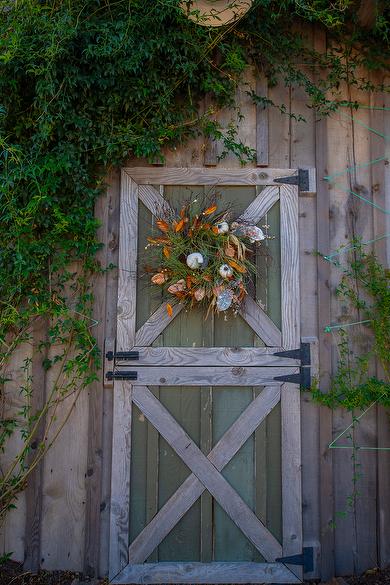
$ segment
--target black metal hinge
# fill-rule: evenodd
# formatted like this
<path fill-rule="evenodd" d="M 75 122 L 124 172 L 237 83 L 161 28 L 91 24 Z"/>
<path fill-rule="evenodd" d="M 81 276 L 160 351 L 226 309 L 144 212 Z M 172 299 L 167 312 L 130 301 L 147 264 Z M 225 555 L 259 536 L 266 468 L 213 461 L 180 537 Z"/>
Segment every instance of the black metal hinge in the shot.
<path fill-rule="evenodd" d="M 281 562 L 285 564 L 295 565 L 299 565 L 303 566 L 304 573 L 312 572 L 314 568 L 314 562 L 313 547 L 304 547 L 302 553 L 300 554 L 289 556 L 277 558 L 274 560 L 277 562 Z"/>
<path fill-rule="evenodd" d="M 135 371 L 107 371 L 106 376 L 107 380 L 137 380 L 139 374 Z"/>
<path fill-rule="evenodd" d="M 109 351 L 106 353 L 106 357 L 108 361 L 117 360 L 126 360 L 130 361 L 135 360 L 139 360 L 139 351 L 120 351 L 116 352 L 112 351 Z"/>
<path fill-rule="evenodd" d="M 310 353 L 310 343 L 302 342 L 298 349 L 275 352 L 273 355 L 275 356 L 301 360 L 301 365 L 307 366 L 311 364 Z"/>
<path fill-rule="evenodd" d="M 287 177 L 275 178 L 273 182 L 277 183 L 295 185 L 299 186 L 299 189 L 303 191 L 309 191 L 309 171 L 302 169 L 298 169 L 298 175 L 295 175 Z"/>
<path fill-rule="evenodd" d="M 310 389 L 311 385 L 310 367 L 299 367 L 299 373 L 295 374 L 291 374 L 282 376 L 276 376 L 273 378 L 275 381 L 279 381 L 298 384 L 304 389 Z"/>

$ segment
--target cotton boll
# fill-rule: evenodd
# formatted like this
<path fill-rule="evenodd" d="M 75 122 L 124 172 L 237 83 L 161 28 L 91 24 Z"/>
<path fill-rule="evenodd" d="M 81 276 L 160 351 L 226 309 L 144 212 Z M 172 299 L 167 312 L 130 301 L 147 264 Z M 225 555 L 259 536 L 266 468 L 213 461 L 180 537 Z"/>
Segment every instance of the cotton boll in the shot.
<path fill-rule="evenodd" d="M 196 252 L 189 254 L 186 259 L 186 263 L 190 269 L 196 269 L 204 267 L 204 258 L 202 254 L 197 252 Z"/>
<path fill-rule="evenodd" d="M 225 221 L 223 221 L 217 224 L 216 225 L 218 232 L 218 234 L 224 234 L 228 232 L 229 230 L 229 226 L 227 222 Z"/>
<path fill-rule="evenodd" d="M 219 269 L 219 273 L 222 278 L 226 279 L 232 276 L 233 274 L 233 269 L 227 264 L 223 264 Z"/>

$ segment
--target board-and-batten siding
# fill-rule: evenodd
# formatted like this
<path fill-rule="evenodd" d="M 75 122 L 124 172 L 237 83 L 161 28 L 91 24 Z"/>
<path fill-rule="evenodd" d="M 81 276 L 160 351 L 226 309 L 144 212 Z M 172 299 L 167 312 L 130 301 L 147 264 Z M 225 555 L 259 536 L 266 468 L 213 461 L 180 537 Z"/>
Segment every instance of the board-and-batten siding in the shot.
<path fill-rule="evenodd" d="M 322 328 L 330 322 L 337 322 L 342 309 L 333 292 L 339 276 L 335 270 L 311 253 L 317 249 L 324 253 L 335 249 L 358 233 L 369 239 L 390 232 L 390 217 L 321 179 L 346 167 L 389 155 L 390 144 L 364 126 L 369 126 L 383 134 L 390 135 L 390 114 L 380 110 L 351 112 L 345 108 L 323 120 L 317 120 L 313 111 L 307 108 L 305 95 L 301 90 L 280 85 L 268 90 L 270 98 L 306 118 L 306 122 L 291 119 L 274 108 L 264 110 L 253 105 L 244 90 L 237 90 L 245 118 L 240 126 L 240 138 L 258 151 L 257 166 L 275 168 L 317 168 L 317 193 L 302 193 L 299 202 L 301 282 L 301 329 L 303 337 L 319 338 L 320 372 L 326 381 L 336 357 Z M 108 502 L 111 487 L 112 393 L 103 383 L 95 383 L 80 399 L 58 441 L 36 473 L 28 489 L 19 497 L 17 510 L 12 511 L 2 531 L 1 544 L 3 552 L 14 551 L 14 558 L 23 561 L 27 553 L 27 568 L 84 570 L 90 574 L 106 575 L 108 566 L 109 518 Z M 304 394 L 301 401 L 302 417 L 302 471 L 304 544 L 315 548 L 316 562 L 315 576 L 327 579 L 334 573 L 341 575 L 390 564 L 390 500 L 389 496 L 390 452 L 360 452 L 359 457 L 361 465 L 356 508 L 343 518 L 335 515 L 346 510 L 348 497 L 352 492 L 353 463 L 350 450 L 328 451 L 327 446 L 334 434 L 349 425 L 350 416 L 343 412 L 332 412 L 312 404 L 308 396 Z M 108 179 L 107 193 L 97 202 L 96 213 L 103 223 L 99 233 L 106 247 L 99 253 L 102 265 L 118 264 L 119 213 L 119 172 L 113 172 Z M 341 177 L 336 181 L 347 189 L 351 187 L 384 208 L 390 209 L 390 167 L 382 161 L 372 166 Z M 95 330 L 100 346 L 115 339 L 117 271 L 113 270 L 100 276 L 94 284 L 96 299 L 95 316 L 99 323 Z M 219 145 L 207 145 L 199 138 L 179 149 L 167 153 L 166 167 L 194 167 L 239 168 L 239 162 L 230 155 L 218 163 Z M 375 408 L 361 422 L 356 433 L 357 443 L 390 447 L 389 419 L 383 409 Z M 9 368 L 13 378 L 6 386 L 5 399 L 14 400 L 18 383 L 17 366 L 28 355 L 34 356 L 31 346 L 18 350 Z M 352 93 L 345 89 L 344 99 L 354 98 L 366 105 L 385 106 L 384 96 Z M 33 359 L 37 374 L 33 391 L 39 394 L 47 391 L 53 372 L 43 376 Z M 390 239 L 376 243 L 375 250 L 384 263 L 390 259 Z M 214 114 L 220 121 L 229 123 L 232 113 L 225 111 Z M 325 46 L 325 40 L 316 34 L 316 47 Z M 143 161 L 134 161 L 129 166 L 146 166 Z M 44 337 L 45 331 L 37 327 L 35 335 Z M 10 448 L 9 457 L 17 447 L 14 441 Z M 262 78 L 251 83 L 264 86 Z M 333 529 L 328 526 L 331 520 L 337 521 Z"/>

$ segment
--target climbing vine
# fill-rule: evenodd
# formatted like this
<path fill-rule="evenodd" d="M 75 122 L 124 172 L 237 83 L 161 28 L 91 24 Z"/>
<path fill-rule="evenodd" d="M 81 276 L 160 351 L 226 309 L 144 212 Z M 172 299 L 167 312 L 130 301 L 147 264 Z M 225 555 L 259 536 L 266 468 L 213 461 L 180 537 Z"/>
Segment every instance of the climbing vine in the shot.
<path fill-rule="evenodd" d="M 390 271 L 385 268 L 372 253 L 368 253 L 360 240 L 354 240 L 345 251 L 341 250 L 336 256 L 324 259 L 330 262 L 341 271 L 341 281 L 336 290 L 336 294 L 344 306 L 342 321 L 336 325 L 330 325 L 324 330 L 331 335 L 335 335 L 338 352 L 338 365 L 337 370 L 331 381 L 330 392 L 323 393 L 317 386 L 313 390 L 314 399 L 331 408 L 341 406 L 351 411 L 365 408 L 374 402 L 390 407 Z M 379 366 L 379 373 L 374 370 L 375 360 Z M 343 262 L 339 260 L 344 255 Z"/>
<path fill-rule="evenodd" d="M 110 167 L 122 165 L 128 157 L 141 157 L 154 161 L 163 160 L 164 148 L 178 145 L 199 134 L 218 139 L 225 145 L 222 156 L 231 150 L 243 163 L 253 157 L 253 151 L 238 140 L 236 125 L 220 126 L 210 111 L 199 115 L 199 104 L 206 95 L 211 96 L 214 110 L 229 105 L 240 120 L 234 93 L 248 66 L 265 73 L 270 84 L 302 85 L 308 96 L 310 106 L 324 115 L 338 107 L 338 86 L 345 80 L 361 89 L 373 89 L 372 83 L 358 72 L 380 69 L 385 63 L 388 38 L 386 10 L 379 11 L 370 31 L 359 24 L 355 2 L 342 0 L 336 2 L 256 0 L 248 15 L 230 26 L 210 30 L 185 18 L 177 0 L 105 0 L 47 0 L 0 0 L 0 224 L 0 343 L 1 383 L 7 388 L 15 350 L 33 341 L 32 329 L 37 320 L 46 319 L 49 324 L 48 337 L 39 343 L 45 370 L 54 374 L 45 404 L 37 411 L 31 410 L 32 366 L 27 360 L 19 374 L 22 404 L 15 414 L 1 421 L 0 450 L 17 434 L 21 440 L 20 452 L 1 476 L 2 497 L 1 510 L 6 512 L 51 444 L 50 431 L 60 404 L 68 403 L 69 413 L 81 390 L 93 380 L 100 358 L 93 335 L 91 316 L 93 297 L 88 284 L 92 274 L 106 269 L 95 260 L 100 246 L 96 236 L 95 203 Z M 332 42 L 325 55 L 315 52 L 302 34 L 292 32 L 294 23 L 310 23 L 327 30 Z M 279 105 L 246 87 L 255 102 L 293 116 L 287 104 Z M 45 425 L 42 444 L 34 445 L 35 431 L 41 423 Z"/>

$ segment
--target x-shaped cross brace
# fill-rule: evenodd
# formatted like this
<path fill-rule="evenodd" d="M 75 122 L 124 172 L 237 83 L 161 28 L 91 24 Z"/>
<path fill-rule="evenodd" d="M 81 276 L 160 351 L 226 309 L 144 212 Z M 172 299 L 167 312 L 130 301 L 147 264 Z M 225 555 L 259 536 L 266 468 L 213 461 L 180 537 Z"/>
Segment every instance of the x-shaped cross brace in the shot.
<path fill-rule="evenodd" d="M 146 386 L 134 386 L 132 392 L 132 400 L 191 470 L 192 474 L 183 483 L 129 547 L 129 564 L 143 563 L 180 519 L 202 494 L 206 488 L 268 562 L 273 561 L 283 553 L 281 545 L 220 473 L 274 407 L 280 401 L 280 385 L 266 386 L 261 393 L 245 410 L 206 457 L 168 411 Z"/>

